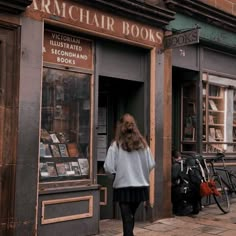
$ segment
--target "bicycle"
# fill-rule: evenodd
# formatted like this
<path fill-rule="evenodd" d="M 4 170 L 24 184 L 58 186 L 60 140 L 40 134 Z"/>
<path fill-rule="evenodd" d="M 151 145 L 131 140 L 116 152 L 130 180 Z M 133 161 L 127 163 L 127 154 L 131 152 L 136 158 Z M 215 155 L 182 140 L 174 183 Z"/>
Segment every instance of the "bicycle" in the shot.
<path fill-rule="evenodd" d="M 236 193 L 236 174 L 226 168 L 225 163 L 225 159 L 224 153 L 217 153 L 217 156 L 213 158 L 204 158 L 200 155 L 195 153 L 191 155 L 183 155 L 185 159 L 188 159 L 189 157 L 193 157 L 197 159 L 197 163 L 196 167 L 200 166 L 199 167 L 201 173 L 202 179 L 203 182 L 207 182 L 210 189 L 211 189 L 211 193 L 205 197 L 208 203 L 208 205 L 211 204 L 212 195 L 219 209 L 225 214 L 229 212 L 230 210 L 230 196 L 231 198 L 233 193 Z M 222 166 L 218 167 L 215 163 L 219 161 L 221 161 Z M 225 172 L 225 176 L 223 177 L 221 172 Z M 209 164 L 210 168 L 208 168 L 208 164 Z"/>
<path fill-rule="evenodd" d="M 228 213 L 230 210 L 230 197 L 231 199 L 233 193 L 236 193 L 236 174 L 227 168 L 225 164 L 225 157 L 224 153 L 217 153 L 217 157 L 209 159 L 204 159 L 209 162 L 211 170 L 210 175 L 208 170 L 209 177 L 208 175 L 208 180 L 212 180 L 215 182 L 217 191 L 220 193 L 218 194 L 213 194 L 214 199 L 216 203 L 220 210 L 224 213 Z M 222 166 L 220 167 L 216 166 L 215 163 L 219 161 L 221 161 Z M 222 175 L 222 171 L 224 175 L 223 177 Z"/>

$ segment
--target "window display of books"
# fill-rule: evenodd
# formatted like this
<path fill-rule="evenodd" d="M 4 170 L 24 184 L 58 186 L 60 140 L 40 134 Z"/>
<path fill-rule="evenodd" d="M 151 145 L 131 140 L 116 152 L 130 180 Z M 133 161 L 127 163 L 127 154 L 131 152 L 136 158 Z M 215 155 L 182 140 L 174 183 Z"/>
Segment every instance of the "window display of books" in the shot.
<path fill-rule="evenodd" d="M 89 164 L 88 159 L 84 158 L 81 158 L 76 161 L 62 162 L 55 162 L 57 163 L 51 162 L 40 162 L 40 175 L 41 179 L 55 177 L 69 177 L 88 176 L 89 174 Z"/>
<path fill-rule="evenodd" d="M 40 157 L 47 158 L 56 157 L 54 158 L 63 157 L 75 157 L 84 156 L 80 152 L 77 143 L 73 142 L 70 142 L 67 136 L 69 136 L 67 134 L 63 133 L 57 133 L 59 134 L 53 133 L 49 133 L 46 129 L 42 129 L 41 133 L 40 152 Z"/>
<path fill-rule="evenodd" d="M 44 163 L 40 163 L 40 175 L 42 178 L 45 177 L 56 177 L 58 176 L 57 174 L 57 170 L 56 172 L 55 166 L 53 162 L 46 162 Z"/>
<path fill-rule="evenodd" d="M 215 102 L 213 101 L 215 100 L 209 100 L 209 105 L 210 109 L 214 111 L 218 111 L 218 109 Z"/>
<path fill-rule="evenodd" d="M 49 144 L 45 144 L 41 142 L 40 143 L 40 157 L 48 158 L 52 158 L 52 154 L 50 148 L 49 149 Z"/>
<path fill-rule="evenodd" d="M 86 73 L 78 72 L 66 71 L 59 69 L 43 67 L 42 87 L 41 120 L 41 131 L 39 148 L 40 162 L 40 181 L 53 181 L 76 180 L 82 178 L 88 178 L 88 171 L 90 167 L 89 157 L 89 151 L 91 122 L 91 114 L 90 110 L 91 102 L 91 75 Z M 87 159 L 87 165 L 80 167 L 79 159 Z"/>
<path fill-rule="evenodd" d="M 50 146 L 52 153 L 53 157 L 61 157 L 61 154 L 59 148 L 57 144 L 50 144 Z"/>
<path fill-rule="evenodd" d="M 75 177 L 83 177 L 89 175 L 89 163 L 87 158 L 85 158 L 81 151 L 76 142 L 70 142 L 67 134 L 63 133 L 50 133 L 45 129 L 41 129 L 40 153 L 40 180 L 56 179 L 55 180 L 63 178 L 68 179 Z"/>
<path fill-rule="evenodd" d="M 59 176 L 81 176 L 81 174 L 80 167 L 78 162 L 66 162 L 64 163 L 56 163 L 56 167 L 58 175 Z"/>
<path fill-rule="evenodd" d="M 88 175 L 89 173 L 89 164 L 87 159 L 85 158 L 80 158 L 82 159 L 78 159 L 79 167 L 80 165 L 81 175 Z"/>

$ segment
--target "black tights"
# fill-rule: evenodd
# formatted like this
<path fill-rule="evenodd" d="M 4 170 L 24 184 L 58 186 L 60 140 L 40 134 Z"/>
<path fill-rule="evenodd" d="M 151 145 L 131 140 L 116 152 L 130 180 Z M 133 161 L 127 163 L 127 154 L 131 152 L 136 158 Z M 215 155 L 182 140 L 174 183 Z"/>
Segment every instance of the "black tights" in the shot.
<path fill-rule="evenodd" d="M 134 236 L 133 232 L 135 220 L 135 213 L 140 203 L 141 202 L 130 202 L 132 203 L 126 202 L 119 202 L 119 204 L 121 212 L 122 219 L 123 225 L 123 230 L 124 236 Z"/>

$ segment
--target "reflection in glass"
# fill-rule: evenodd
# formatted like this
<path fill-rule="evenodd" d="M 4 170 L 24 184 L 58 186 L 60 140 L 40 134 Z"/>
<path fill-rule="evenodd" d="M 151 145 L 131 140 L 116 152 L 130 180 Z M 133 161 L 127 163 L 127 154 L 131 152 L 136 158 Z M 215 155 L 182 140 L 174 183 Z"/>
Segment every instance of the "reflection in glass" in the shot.
<path fill-rule="evenodd" d="M 89 158 L 90 126 L 90 80 L 91 76 L 87 74 L 64 71 L 54 69 L 44 68 L 43 74 L 42 93 L 41 135 L 40 146 L 40 153 L 44 153 L 43 149 L 46 143 L 49 148 L 47 151 L 51 153 L 51 159 L 44 157 L 46 156 L 41 156 L 40 160 L 44 173 L 42 174 L 50 179 L 50 177 L 55 177 L 63 180 L 66 178 L 78 178 L 78 176 L 85 178 L 85 175 L 79 169 L 79 159 L 85 159 L 89 166 Z M 54 174 L 45 174 L 45 166 L 49 164 L 51 170 L 53 165 L 57 171 L 57 177 L 55 174 L 55 170 L 51 171 Z M 86 177 L 88 177 L 88 172 L 86 172 Z"/>

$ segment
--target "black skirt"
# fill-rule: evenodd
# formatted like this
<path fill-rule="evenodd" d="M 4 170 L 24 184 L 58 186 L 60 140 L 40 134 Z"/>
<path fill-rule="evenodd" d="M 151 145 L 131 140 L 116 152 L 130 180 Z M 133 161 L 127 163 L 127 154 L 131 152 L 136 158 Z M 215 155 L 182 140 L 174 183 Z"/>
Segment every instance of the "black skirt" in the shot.
<path fill-rule="evenodd" d="M 149 199 L 149 187 L 127 187 L 125 188 L 118 188 L 113 190 L 113 201 L 116 202 L 137 202 L 148 201 Z"/>

